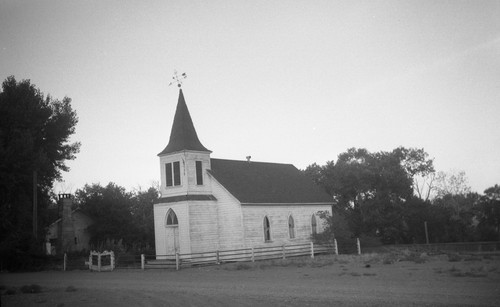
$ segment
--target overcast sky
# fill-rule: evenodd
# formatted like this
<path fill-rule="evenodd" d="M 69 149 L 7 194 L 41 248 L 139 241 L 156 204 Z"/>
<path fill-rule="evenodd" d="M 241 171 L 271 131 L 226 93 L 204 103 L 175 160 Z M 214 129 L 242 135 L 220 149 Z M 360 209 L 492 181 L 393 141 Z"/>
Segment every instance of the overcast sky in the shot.
<path fill-rule="evenodd" d="M 399 146 L 423 148 L 435 159 L 436 169 L 442 171 L 465 170 L 473 191 L 482 192 L 500 181 L 500 1 L 120 1 L 20 1 L 0 0 L 0 79 L 14 75 L 18 81 L 28 78 L 45 93 L 57 98 L 70 97 L 80 120 L 72 140 L 83 143 L 77 159 L 68 163 L 72 170 L 64 175 L 64 183 L 56 185 L 56 192 L 74 192 L 85 184 L 114 182 L 129 189 L 141 187 L 145 189 L 160 178 L 159 153 L 168 142 L 178 95 L 178 87 L 169 86 L 174 70 L 188 73 L 182 89 L 202 145 L 213 151 L 211 157 L 243 160 L 250 154 L 255 161 L 290 163 L 301 169 L 315 162 L 322 165 L 351 147 L 390 151 Z"/>

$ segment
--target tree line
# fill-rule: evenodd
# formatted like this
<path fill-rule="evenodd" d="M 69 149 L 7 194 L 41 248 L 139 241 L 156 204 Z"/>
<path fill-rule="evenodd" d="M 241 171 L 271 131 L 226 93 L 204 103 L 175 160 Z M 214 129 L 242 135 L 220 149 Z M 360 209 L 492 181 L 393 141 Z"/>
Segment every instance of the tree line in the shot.
<path fill-rule="evenodd" d="M 399 147 L 389 152 L 384 151 L 372 153 L 365 149 L 352 148 L 339 155 L 336 162 L 330 161 L 323 165 L 311 164 L 303 172 L 332 196 L 335 204 L 332 216 L 323 216 L 327 221 L 327 231 L 323 233 L 323 239 L 369 236 L 385 243 L 425 243 L 424 221 L 428 226 L 430 242 L 449 242 L 500 239 L 500 187 L 495 185 L 480 194 L 470 192 L 464 173 L 450 174 L 434 171 L 433 161 L 423 149 Z M 67 97 L 60 100 L 45 95 L 29 80 L 18 81 L 12 76 L 3 81 L 0 96 L 0 268 L 9 267 L 9 263 L 27 263 L 33 259 L 32 255 L 41 253 L 48 226 L 58 218 L 57 197 L 53 190 L 54 183 L 61 179 L 61 173 L 69 171 L 66 161 L 75 159 L 80 149 L 80 143 L 70 141 L 78 122 L 77 112 L 71 107 L 71 99 Z M 75 192 L 75 205 L 95 220 L 89 229 L 92 245 L 97 246 L 107 241 L 120 240 L 126 249 L 145 251 L 154 247 L 154 230 L 153 205 L 159 196 L 158 187 L 153 186 L 144 191 L 140 189 L 130 192 L 112 182 L 104 186 L 97 184 L 86 185 Z"/>
<path fill-rule="evenodd" d="M 391 151 L 370 152 L 362 148 L 352 148 L 339 155 L 336 161 L 329 161 L 324 165 L 310 164 L 303 172 L 326 191 L 334 199 L 333 216 L 323 214 L 327 227 L 326 232 L 316 239 L 321 240 L 330 240 L 334 237 L 344 240 L 354 237 L 365 236 L 379 240 L 386 244 L 402 244 L 434 242 L 455 242 L 500 240 L 500 187 L 496 184 L 481 194 L 470 192 L 464 172 L 452 173 L 436 172 L 433 163 L 424 149 L 398 147 Z"/>

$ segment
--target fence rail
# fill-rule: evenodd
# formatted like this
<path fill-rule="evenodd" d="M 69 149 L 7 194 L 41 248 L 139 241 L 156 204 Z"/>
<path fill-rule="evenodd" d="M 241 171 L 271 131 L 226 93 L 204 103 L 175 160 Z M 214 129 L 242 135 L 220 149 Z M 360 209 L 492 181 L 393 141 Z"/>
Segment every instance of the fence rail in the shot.
<path fill-rule="evenodd" d="M 307 256 L 314 258 L 315 254 L 336 253 L 335 246 L 319 245 L 315 245 L 312 243 L 303 243 L 305 244 L 284 245 L 264 247 L 247 248 L 241 249 L 216 251 L 200 253 L 160 255 L 145 255 L 142 257 L 143 261 L 140 268 L 173 268 L 180 269 L 181 267 L 196 266 L 211 265 L 223 263 L 243 261 L 252 261 L 278 259 L 284 259 L 292 257 Z"/>
<path fill-rule="evenodd" d="M 422 251 L 436 251 L 464 253 L 500 253 L 500 241 L 492 242 L 473 242 L 395 245 L 385 245 L 373 247 L 362 247 L 359 241 L 354 241 L 350 244 L 344 243 L 337 246 L 336 241 L 330 245 L 322 245 L 310 243 L 261 247 L 214 251 L 202 253 L 159 255 L 145 254 L 139 255 L 117 254 L 115 260 L 115 268 L 122 269 L 153 269 L 157 268 L 178 269 L 185 267 L 211 265 L 233 262 L 239 262 L 278 259 L 285 259 L 293 257 L 308 256 L 313 258 L 319 254 L 338 254 L 385 253 L 400 249 L 406 249 Z M 55 257 L 51 262 L 51 268 L 62 270 L 89 269 L 89 259 L 88 255 L 71 255 Z"/>
<path fill-rule="evenodd" d="M 388 249 L 407 249 L 414 250 L 437 251 L 451 252 L 464 253 L 477 253 L 500 252 L 500 241 L 494 241 L 492 242 L 463 242 L 441 243 L 419 244 L 406 244 L 390 245 L 386 245 L 375 247 L 370 247 L 364 248 L 364 252 L 387 252 Z"/>

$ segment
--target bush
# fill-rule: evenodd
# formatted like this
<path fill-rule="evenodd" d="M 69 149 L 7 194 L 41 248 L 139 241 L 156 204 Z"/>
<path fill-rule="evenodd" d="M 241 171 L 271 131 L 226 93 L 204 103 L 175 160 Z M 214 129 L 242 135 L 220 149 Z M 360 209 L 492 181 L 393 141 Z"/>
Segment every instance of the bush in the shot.
<path fill-rule="evenodd" d="M 36 284 L 31 284 L 33 285 L 26 285 L 21 287 L 20 290 L 23 293 L 41 293 L 41 286 L 40 286 Z"/>
<path fill-rule="evenodd" d="M 462 261 L 462 257 L 458 254 L 448 254 L 448 261 L 451 262 L 458 262 Z"/>
<path fill-rule="evenodd" d="M 65 291 L 68 292 L 74 292 L 78 290 L 73 286 L 68 286 Z"/>

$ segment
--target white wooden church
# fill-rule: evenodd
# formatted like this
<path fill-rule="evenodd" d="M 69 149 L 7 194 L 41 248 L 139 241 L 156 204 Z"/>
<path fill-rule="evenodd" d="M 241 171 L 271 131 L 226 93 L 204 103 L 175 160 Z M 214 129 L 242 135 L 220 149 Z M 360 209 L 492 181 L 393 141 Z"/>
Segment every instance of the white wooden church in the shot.
<path fill-rule="evenodd" d="M 322 223 L 317 215 L 319 211 L 331 211 L 332 199 L 294 166 L 289 164 L 255 162 L 248 159 L 242 161 L 211 158 L 211 151 L 202 145 L 198 138 L 181 89 L 168 145 L 159 153 L 161 176 L 161 197 L 154 207 L 155 244 L 157 256 L 164 255 L 199 253 L 246 248 L 311 242 L 311 234 L 322 231 Z"/>

